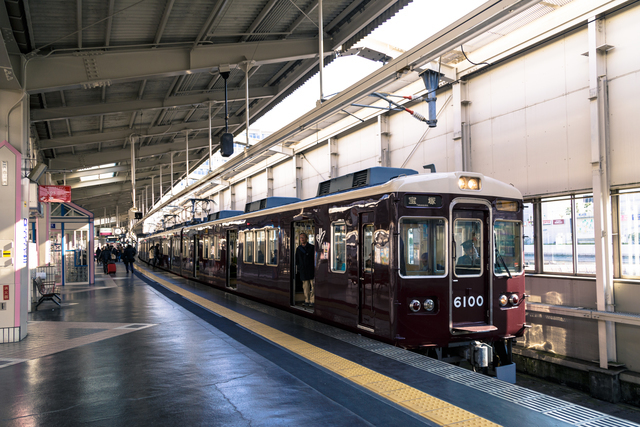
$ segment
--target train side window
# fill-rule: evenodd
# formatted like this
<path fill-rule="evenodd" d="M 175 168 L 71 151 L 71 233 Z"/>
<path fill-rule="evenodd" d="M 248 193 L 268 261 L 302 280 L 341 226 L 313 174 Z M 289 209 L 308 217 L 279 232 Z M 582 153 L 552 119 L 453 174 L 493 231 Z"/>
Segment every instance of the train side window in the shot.
<path fill-rule="evenodd" d="M 343 223 L 333 223 L 331 227 L 331 271 L 342 273 L 346 271 L 346 225 Z"/>
<path fill-rule="evenodd" d="M 217 235 L 213 237 L 212 245 L 211 249 L 212 249 L 213 256 L 215 260 L 220 260 L 220 239 Z"/>
<path fill-rule="evenodd" d="M 270 228 L 267 232 L 267 265 L 278 265 L 278 229 L 274 228 Z"/>
<path fill-rule="evenodd" d="M 244 263 L 254 263 L 254 231 L 244 231 Z"/>
<path fill-rule="evenodd" d="M 363 233 L 364 233 L 363 240 L 363 248 L 362 253 L 364 270 L 367 272 L 373 272 L 373 242 L 374 226 L 369 224 L 364 226 Z"/>
<path fill-rule="evenodd" d="M 255 252 L 256 250 L 255 257 L 255 261 L 254 259 L 255 264 L 265 264 L 266 243 L 265 234 L 265 230 L 256 230 L 255 233 Z"/>
<path fill-rule="evenodd" d="M 496 220 L 494 226 L 494 240 L 495 246 L 494 273 L 497 275 L 508 275 L 507 268 L 510 274 L 515 275 L 522 273 L 523 269 L 522 256 L 522 223 L 519 221 Z"/>
<path fill-rule="evenodd" d="M 209 241 L 210 239 L 207 235 L 203 240 L 203 258 L 205 259 L 209 259 Z"/>
<path fill-rule="evenodd" d="M 401 219 L 400 224 L 399 258 L 400 274 L 405 277 L 446 276 L 446 226 L 445 219 L 440 218 L 406 217 Z"/>

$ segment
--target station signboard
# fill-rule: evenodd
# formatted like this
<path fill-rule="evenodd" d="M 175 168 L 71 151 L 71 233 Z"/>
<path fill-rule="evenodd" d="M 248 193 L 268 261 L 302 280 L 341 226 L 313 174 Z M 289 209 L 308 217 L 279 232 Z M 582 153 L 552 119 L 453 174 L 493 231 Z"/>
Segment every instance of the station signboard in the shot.
<path fill-rule="evenodd" d="M 57 202 L 62 203 L 67 202 L 71 202 L 71 186 L 49 185 L 40 185 L 39 188 L 39 202 Z"/>

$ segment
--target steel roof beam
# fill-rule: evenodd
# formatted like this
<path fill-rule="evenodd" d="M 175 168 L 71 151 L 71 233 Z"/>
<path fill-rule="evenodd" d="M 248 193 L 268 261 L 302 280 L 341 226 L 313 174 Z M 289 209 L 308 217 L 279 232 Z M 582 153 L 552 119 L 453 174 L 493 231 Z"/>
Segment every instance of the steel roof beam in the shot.
<path fill-rule="evenodd" d="M 316 57 L 318 48 L 316 39 L 298 39 L 294 40 L 261 41 L 238 44 L 224 44 L 209 46 L 174 48 L 116 51 L 88 51 L 78 53 L 35 57 L 27 64 L 28 84 L 28 93 L 35 93 L 65 89 L 98 87 L 119 82 L 134 81 L 154 77 L 184 75 L 189 73 L 204 72 L 217 69 L 220 64 L 229 64 L 234 66 L 252 59 L 255 66 Z M 86 60 L 94 64 L 92 75 L 88 77 L 85 65 Z M 328 46 L 324 55 L 332 55 L 331 50 Z"/>
<path fill-rule="evenodd" d="M 38 148 L 41 150 L 59 148 L 66 148 L 76 146 L 83 146 L 88 144 L 101 143 L 116 141 L 121 141 L 133 135 L 140 135 L 140 131 L 126 127 L 124 130 L 73 136 L 38 141 Z M 159 136 L 177 133 L 187 130 L 208 130 L 208 120 L 195 122 L 181 123 L 170 125 L 155 126 L 147 129 L 142 136 Z M 223 119 L 212 120 L 212 128 L 223 128 L 225 124 Z M 229 119 L 229 125 L 237 125 L 244 122 L 242 118 L 233 117 Z"/>
<path fill-rule="evenodd" d="M 78 155 L 67 154 L 58 156 L 51 160 L 51 169 L 75 169 L 95 166 L 108 163 L 116 163 L 131 160 L 131 151 L 129 148 L 123 149 L 105 150 L 88 154 Z M 149 145 L 139 148 L 136 159 L 148 158 L 166 154 L 184 152 L 185 150 L 185 145 L 184 141 L 172 142 L 174 143 Z M 198 150 L 209 146 L 208 138 L 189 139 L 189 150 L 192 151 Z M 218 150 L 214 145 L 214 152 Z"/>
<path fill-rule="evenodd" d="M 159 99 L 138 99 L 134 101 L 93 104 L 84 106 L 64 107 L 31 110 L 31 122 L 66 119 L 107 114 L 131 113 L 143 110 L 153 110 L 165 108 L 180 107 L 201 104 L 205 104 L 209 102 L 224 103 L 224 90 L 217 90 L 208 93 Z M 277 93 L 277 88 L 272 87 L 264 88 L 250 88 L 250 98 L 254 99 L 274 97 Z M 245 100 L 245 89 L 241 89 L 230 89 L 229 94 L 229 102 Z"/>
<path fill-rule="evenodd" d="M 154 40 L 154 44 L 159 44 L 163 34 L 170 15 L 172 9 L 174 4 L 175 0 L 168 0 L 160 23 Z"/>
<path fill-rule="evenodd" d="M 22 72 L 21 62 L 22 61 L 20 49 L 13 35 L 13 30 L 11 26 L 11 22 L 6 7 L 5 2 L 0 2 L 0 72 L 3 78 L 0 79 L 0 89 L 7 90 L 21 90 Z"/>
<path fill-rule="evenodd" d="M 83 181 L 67 184 L 73 189 L 86 188 L 110 184 L 120 182 L 131 181 L 131 176 L 127 174 L 110 178 L 99 179 L 88 181 Z M 140 181 L 146 180 L 152 177 L 158 177 L 158 173 L 149 172 L 139 173 L 141 174 L 136 173 L 136 185 L 140 179 Z M 186 171 L 186 167 L 178 168 L 174 167 L 174 179 L 178 177 Z M 163 175 L 163 182 L 166 177 L 168 182 L 170 173 L 169 172 L 165 178 Z"/>

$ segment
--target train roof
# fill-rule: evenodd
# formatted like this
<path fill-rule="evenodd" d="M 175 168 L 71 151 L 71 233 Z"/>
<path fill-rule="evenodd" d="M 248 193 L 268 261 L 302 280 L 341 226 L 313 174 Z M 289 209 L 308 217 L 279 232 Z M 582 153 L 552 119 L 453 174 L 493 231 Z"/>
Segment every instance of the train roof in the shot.
<path fill-rule="evenodd" d="M 425 194 L 450 194 L 462 197 L 497 197 L 514 200 L 522 200 L 522 193 L 512 185 L 500 181 L 482 174 L 473 172 L 446 172 L 444 173 L 430 173 L 399 176 L 383 184 L 355 189 L 351 191 L 343 192 L 307 199 L 277 207 L 263 209 L 259 213 L 271 214 L 313 206 L 336 203 L 345 200 L 371 197 L 395 192 Z M 481 188 L 477 190 L 463 190 L 459 188 L 458 182 L 461 177 L 472 177 L 481 179 Z M 256 212 L 234 216 L 225 220 L 223 219 L 183 227 L 189 229 L 204 226 L 212 222 L 229 222 L 240 221 L 255 216 Z M 178 230 L 168 230 L 164 233 L 174 233 Z"/>

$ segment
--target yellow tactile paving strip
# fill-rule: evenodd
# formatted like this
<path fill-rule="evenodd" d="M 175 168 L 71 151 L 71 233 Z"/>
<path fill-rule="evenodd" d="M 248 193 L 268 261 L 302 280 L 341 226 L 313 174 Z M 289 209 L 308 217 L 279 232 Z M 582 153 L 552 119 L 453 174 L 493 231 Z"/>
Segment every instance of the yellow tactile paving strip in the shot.
<path fill-rule="evenodd" d="M 161 285 L 203 307 L 216 313 L 302 357 L 315 363 L 427 419 L 441 426 L 478 427 L 499 426 L 494 423 L 428 394 L 315 346 L 305 342 L 206 299 L 171 283 L 155 275 L 145 268 L 136 266 L 138 270 Z"/>

